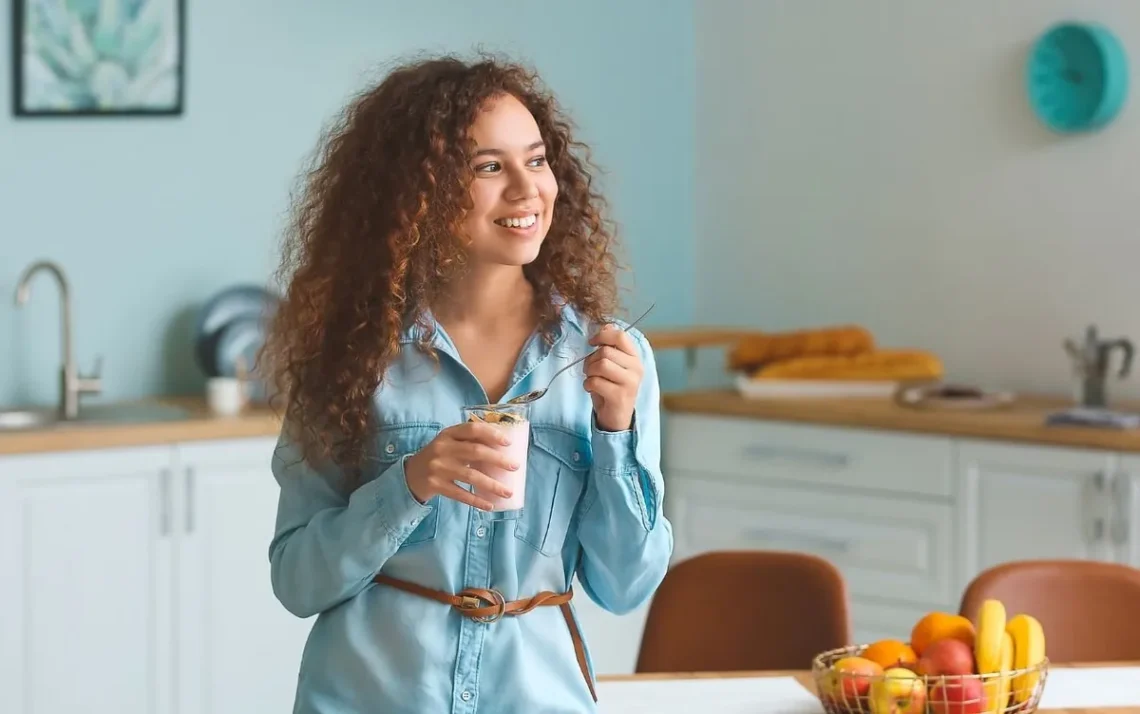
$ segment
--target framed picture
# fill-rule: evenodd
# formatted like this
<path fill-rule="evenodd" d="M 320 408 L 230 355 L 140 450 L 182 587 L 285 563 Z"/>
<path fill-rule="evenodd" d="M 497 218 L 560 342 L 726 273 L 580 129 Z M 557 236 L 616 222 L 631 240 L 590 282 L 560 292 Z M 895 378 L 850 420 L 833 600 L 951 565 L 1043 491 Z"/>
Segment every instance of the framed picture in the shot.
<path fill-rule="evenodd" d="M 13 0 L 13 98 L 15 115 L 51 117 L 150 115 L 179 115 L 183 112 L 184 82 L 184 0 Z"/>

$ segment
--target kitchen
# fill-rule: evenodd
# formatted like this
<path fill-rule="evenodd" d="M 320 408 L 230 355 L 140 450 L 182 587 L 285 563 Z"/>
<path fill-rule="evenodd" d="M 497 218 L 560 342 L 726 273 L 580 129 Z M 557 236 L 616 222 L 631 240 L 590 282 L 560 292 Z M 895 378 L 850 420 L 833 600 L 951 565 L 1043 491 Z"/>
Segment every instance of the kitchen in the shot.
<path fill-rule="evenodd" d="M 267 283 L 289 182 L 328 114 L 380 60 L 421 46 L 465 47 L 501 34 L 508 18 L 567 29 L 537 38 L 518 30 L 506 44 L 535 59 L 565 93 L 605 163 L 634 271 L 630 313 L 656 303 L 643 328 L 658 356 L 663 392 L 667 516 L 675 527 L 675 559 L 710 549 L 745 546 L 814 552 L 838 563 L 849 583 L 855 642 L 903 635 L 928 610 L 954 610 L 966 583 L 984 567 L 1025 557 L 1074 557 L 1140 566 L 1136 429 L 1044 424 L 1104 386 L 1109 404 L 1125 413 L 1140 396 L 1117 348 L 1087 386 L 1065 341 L 1103 345 L 1139 335 L 1126 266 L 1136 257 L 1127 219 L 1138 184 L 1127 155 L 1138 130 L 1126 106 L 1103 131 L 1055 134 L 1033 114 L 1021 78 L 1029 46 L 1050 24 L 1073 15 L 1109 26 L 1127 49 L 1140 43 L 1140 15 L 1128 2 L 1008 4 L 999 9 L 978 1 L 918 9 L 882 1 L 848 5 L 592 2 L 573 8 L 467 7 L 458 3 L 343 3 L 325 10 L 251 2 L 222 11 L 186 3 L 181 113 L 164 117 L 3 117 L 0 146 L 3 205 L 9 228 L 0 244 L 0 295 L 16 296 L 24 271 L 42 259 L 61 269 L 65 291 L 47 267 L 28 278 L 27 301 L 0 305 L 0 516 L 5 570 L 20 579 L 0 596 L 0 654 L 14 711 L 65 711 L 114 701 L 114 711 L 282 711 L 292 706 L 298 660 L 310 623 L 285 613 L 269 589 L 267 549 L 278 498 L 267 464 L 280 428 L 271 412 L 254 406 L 232 415 L 235 382 L 257 330 L 236 331 L 224 370 L 196 352 L 207 308 Z M 745 337 L 838 325 L 864 325 L 877 347 L 922 349 L 937 357 L 947 382 L 975 389 L 958 402 L 1012 399 L 991 409 L 940 408 L 871 398 L 751 398 L 728 357 Z M 616 617 L 576 598 L 601 677 L 633 673 L 647 609 Z M 71 404 L 82 425 L 33 422 Z"/>

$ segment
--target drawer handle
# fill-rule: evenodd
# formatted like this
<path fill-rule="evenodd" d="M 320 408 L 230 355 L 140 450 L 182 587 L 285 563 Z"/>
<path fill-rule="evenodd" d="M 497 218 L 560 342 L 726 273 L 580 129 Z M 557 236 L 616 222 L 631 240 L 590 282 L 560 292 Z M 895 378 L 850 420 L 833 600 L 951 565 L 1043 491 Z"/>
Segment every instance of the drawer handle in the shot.
<path fill-rule="evenodd" d="M 760 460 L 782 459 L 815 463 L 834 468 L 846 468 L 849 464 L 849 459 L 847 455 L 806 449 L 760 445 L 749 445 L 744 448 L 745 456 L 751 459 Z"/>
<path fill-rule="evenodd" d="M 832 538 L 815 534 L 797 533 L 772 529 L 755 528 L 745 531 L 746 540 L 755 540 L 767 542 L 778 541 L 783 541 L 794 544 L 835 552 L 847 552 L 850 548 L 850 541 Z"/>

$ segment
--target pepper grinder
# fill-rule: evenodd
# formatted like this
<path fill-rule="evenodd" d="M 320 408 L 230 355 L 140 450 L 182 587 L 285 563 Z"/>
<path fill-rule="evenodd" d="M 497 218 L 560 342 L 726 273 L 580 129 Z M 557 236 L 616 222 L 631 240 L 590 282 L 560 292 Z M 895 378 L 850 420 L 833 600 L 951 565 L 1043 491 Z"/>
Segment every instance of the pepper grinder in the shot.
<path fill-rule="evenodd" d="M 1111 351 L 1118 349 L 1122 352 L 1122 363 L 1117 376 L 1122 379 L 1129 373 L 1134 353 L 1133 343 L 1126 338 L 1106 340 L 1100 339 L 1095 325 L 1088 325 L 1084 341 L 1079 347 L 1071 338 L 1064 341 L 1064 347 L 1072 360 L 1075 372 L 1078 378 L 1078 401 L 1082 407 L 1102 408 L 1107 406 L 1107 383 Z"/>

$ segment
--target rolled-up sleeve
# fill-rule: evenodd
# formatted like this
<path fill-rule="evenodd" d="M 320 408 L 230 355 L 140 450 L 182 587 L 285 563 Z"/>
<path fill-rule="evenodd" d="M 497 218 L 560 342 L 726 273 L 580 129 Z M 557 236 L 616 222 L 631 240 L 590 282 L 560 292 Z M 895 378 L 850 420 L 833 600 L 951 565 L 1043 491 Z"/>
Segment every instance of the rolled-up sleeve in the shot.
<path fill-rule="evenodd" d="M 375 575 L 433 507 L 417 502 L 407 487 L 404 469 L 405 456 L 390 464 L 375 478 L 350 491 L 343 471 L 329 461 L 316 465 L 302 459 L 296 445 L 284 429 L 272 458 L 272 470 L 280 488 L 275 531 L 269 547 L 272 587 L 277 598 L 292 613 L 300 617 L 307 617 L 331 608 L 349 599 L 367 587 Z"/>

